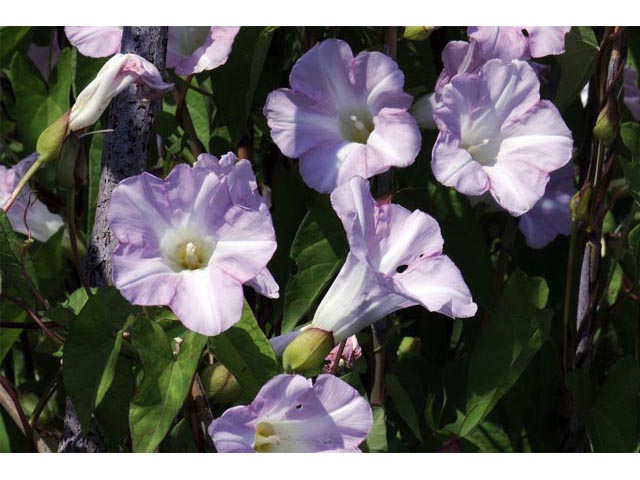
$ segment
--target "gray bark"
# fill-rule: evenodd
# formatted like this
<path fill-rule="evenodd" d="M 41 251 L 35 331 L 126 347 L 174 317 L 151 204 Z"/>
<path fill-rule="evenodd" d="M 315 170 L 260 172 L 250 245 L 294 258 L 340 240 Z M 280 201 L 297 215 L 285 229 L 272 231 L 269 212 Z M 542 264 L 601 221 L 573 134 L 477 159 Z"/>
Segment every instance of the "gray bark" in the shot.
<path fill-rule="evenodd" d="M 107 209 L 112 192 L 117 183 L 126 178 L 143 172 L 146 166 L 151 130 L 155 116 L 160 106 L 160 101 L 151 102 L 139 99 L 134 85 L 117 96 L 111 104 L 107 128 L 114 130 L 106 136 L 103 151 L 99 193 L 92 236 L 85 263 L 85 272 L 90 285 L 98 287 L 112 284 L 112 255 L 117 243 L 107 224 Z M 149 60 L 162 72 L 165 65 L 167 34 L 167 27 L 124 27 L 121 52 L 137 54 Z M 63 437 L 58 449 L 59 452 L 105 452 L 106 445 L 93 418 L 86 438 L 82 436 L 80 423 L 69 397 L 67 397 Z"/>

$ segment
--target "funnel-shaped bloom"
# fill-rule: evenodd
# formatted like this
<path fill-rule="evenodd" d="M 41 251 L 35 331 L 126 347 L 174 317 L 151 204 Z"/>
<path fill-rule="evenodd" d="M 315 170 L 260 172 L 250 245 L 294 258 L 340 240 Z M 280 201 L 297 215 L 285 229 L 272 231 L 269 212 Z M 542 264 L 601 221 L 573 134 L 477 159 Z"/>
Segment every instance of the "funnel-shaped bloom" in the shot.
<path fill-rule="evenodd" d="M 573 167 L 570 163 L 552 174 L 544 195 L 531 210 L 520 217 L 519 227 L 526 239 L 527 244 L 532 248 L 542 248 L 548 244 L 558 235 L 567 235 L 571 234 L 572 224 L 570 210 L 570 201 L 576 190 L 573 179 Z"/>
<path fill-rule="evenodd" d="M 142 97 L 150 99 L 159 97 L 172 88 L 173 84 L 164 83 L 160 73 L 154 65 L 145 59 L 135 54 L 117 54 L 110 59 L 101 69 L 94 80 L 79 94 L 71 110 L 69 127 L 72 132 L 95 124 L 113 98 L 131 85 L 136 85 L 138 94 Z"/>
<path fill-rule="evenodd" d="M 75 46 L 82 55 L 89 57 L 97 58 L 110 56 L 119 53 L 121 49 L 121 43 L 123 32 L 122 27 L 114 26 L 69 26 L 65 27 L 65 34 L 71 45 Z"/>
<path fill-rule="evenodd" d="M 250 405 L 232 407 L 210 425 L 209 431 L 218 452 L 237 453 L 270 452 L 274 453 L 293 452 L 315 453 L 320 452 L 359 452 L 358 446 L 367 436 L 373 425 L 372 411 L 367 401 L 352 387 L 335 376 L 321 374 L 313 385 L 311 380 L 299 375 L 278 375 L 264 385 Z"/>
<path fill-rule="evenodd" d="M 362 52 L 354 58 L 348 43 L 332 39 L 323 41 L 304 54 L 293 67 L 289 78 L 291 89 L 279 89 L 269 95 L 264 110 L 273 139 L 285 156 L 300 159 L 300 172 L 305 182 L 317 191 L 330 192 L 356 175 L 367 178 L 386 171 L 391 167 L 405 167 L 413 163 L 419 151 L 421 139 L 417 124 L 407 110 L 412 102 L 411 96 L 403 92 L 404 75 L 391 58 L 379 52 Z"/>
<path fill-rule="evenodd" d="M 207 166 L 213 162 L 212 157 L 196 163 L 193 168 L 183 164 L 176 166 L 164 180 L 145 173 L 123 180 L 114 189 L 108 211 L 108 223 L 119 243 L 114 253 L 113 283 L 131 303 L 139 305 L 168 305 L 187 328 L 205 335 L 216 335 L 240 320 L 243 302 L 242 286 L 264 273 L 266 265 L 277 247 L 269 209 L 250 183 L 254 178 L 247 160 L 241 160 L 224 176 Z M 226 157 L 222 165 L 233 157 Z"/>
<path fill-rule="evenodd" d="M 533 69 L 525 62 L 515 60 L 508 65 L 496 59 L 487 62 L 477 74 L 459 74 L 442 90 L 443 106 L 436 110 L 435 116 L 440 132 L 432 152 L 432 170 L 437 180 L 467 195 L 479 196 L 489 191 L 496 201 L 513 215 L 518 216 L 531 209 L 543 194 L 551 172 L 567 164 L 572 155 L 572 136 L 555 106 L 547 100 L 540 100 L 538 79 Z"/>
<path fill-rule="evenodd" d="M 637 70 L 630 66 L 626 66 L 624 73 L 624 81 L 623 92 L 625 105 L 628 109 L 636 121 L 640 121 L 640 89 L 638 86 L 638 74 Z"/>
<path fill-rule="evenodd" d="M 167 68 L 174 68 L 176 73 L 182 75 L 190 75 L 217 68 L 226 62 L 231 52 L 232 45 L 240 27 L 213 26 L 209 27 L 175 27 L 169 27 L 167 49 Z"/>
<path fill-rule="evenodd" d="M 334 341 L 338 343 L 392 312 L 415 305 L 421 305 L 431 311 L 442 313 L 451 317 L 472 317 L 476 312 L 477 308 L 459 270 L 449 258 L 442 253 L 443 242 L 438 224 L 432 217 L 418 210 L 411 212 L 396 204 L 377 204 L 371 195 L 368 180 L 357 177 L 335 190 L 331 196 L 332 203 L 345 228 L 350 247 L 346 262 L 321 302 L 310 326 L 334 333 Z"/>
<path fill-rule="evenodd" d="M 516 26 L 502 27 L 483 26 L 468 28 L 469 37 L 478 43 L 482 57 L 486 60 L 496 58 L 506 61 L 517 59 L 524 60 L 543 57 L 549 55 L 557 55 L 564 52 L 564 38 L 571 28 L 566 26 L 556 27 L 532 26 Z"/>
<path fill-rule="evenodd" d="M 33 238 L 44 243 L 63 226 L 63 220 L 59 215 L 51 213 L 43 203 L 39 201 L 27 184 L 23 189 L 7 213 L 8 220 L 15 231 L 26 235 L 30 233 Z M 0 205 L 4 205 L 26 172 L 33 165 L 38 155 L 35 153 L 27 157 L 11 168 L 0 165 Z"/>

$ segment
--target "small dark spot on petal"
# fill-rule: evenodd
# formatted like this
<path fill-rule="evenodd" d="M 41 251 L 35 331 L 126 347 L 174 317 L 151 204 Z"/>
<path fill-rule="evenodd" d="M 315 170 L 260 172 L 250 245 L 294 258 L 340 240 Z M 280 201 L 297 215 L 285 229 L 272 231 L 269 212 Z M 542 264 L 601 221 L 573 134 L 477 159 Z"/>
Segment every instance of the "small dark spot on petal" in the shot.
<path fill-rule="evenodd" d="M 522 29 L 522 34 L 526 37 L 528 38 L 529 36 L 529 34 L 527 30 L 526 29 Z"/>
<path fill-rule="evenodd" d="M 419 258 L 422 258 L 424 255 L 424 253 L 421 253 L 419 256 Z"/>
<path fill-rule="evenodd" d="M 304 406 L 301 404 L 297 404 L 295 408 L 299 410 L 300 409 Z"/>
<path fill-rule="evenodd" d="M 408 265 L 404 264 L 405 265 L 401 265 L 396 268 L 396 272 L 399 273 L 403 273 L 406 269 L 407 271 Z"/>

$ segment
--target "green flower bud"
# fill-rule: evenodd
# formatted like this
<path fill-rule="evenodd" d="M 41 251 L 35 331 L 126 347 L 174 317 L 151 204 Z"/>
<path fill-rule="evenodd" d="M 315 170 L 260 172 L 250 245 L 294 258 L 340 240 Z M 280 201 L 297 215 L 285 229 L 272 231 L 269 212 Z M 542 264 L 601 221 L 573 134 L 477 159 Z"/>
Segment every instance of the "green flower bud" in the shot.
<path fill-rule="evenodd" d="M 78 158 L 81 152 L 82 144 L 80 140 L 74 135 L 70 135 L 63 143 L 60 152 L 56 173 L 57 183 L 62 189 L 69 190 L 74 190 L 76 185 L 76 180 L 75 176 L 76 166 L 78 162 Z"/>
<path fill-rule="evenodd" d="M 208 366 L 202 370 L 200 377 L 206 394 L 212 401 L 223 404 L 231 404 L 242 394 L 242 390 L 235 377 L 229 371 L 226 367 L 221 364 L 217 364 Z"/>
<path fill-rule="evenodd" d="M 618 134 L 619 127 L 619 123 L 616 119 L 617 115 L 610 109 L 608 103 L 600 112 L 593 130 L 594 136 L 608 146 L 615 140 Z"/>
<path fill-rule="evenodd" d="M 286 372 L 296 372 L 301 373 L 310 372 L 319 369 L 323 366 L 326 357 L 330 352 L 334 346 L 334 340 L 332 332 L 316 328 L 309 328 L 301 333 L 288 345 L 283 354 L 283 365 Z"/>
<path fill-rule="evenodd" d="M 592 191 L 592 187 L 590 183 L 586 183 L 584 187 L 573 196 L 570 201 L 570 214 L 573 223 L 583 222 L 587 218 L 589 207 L 590 199 Z"/>
<path fill-rule="evenodd" d="M 36 148 L 38 155 L 38 163 L 45 163 L 51 160 L 55 160 L 59 157 L 62 145 L 69 132 L 69 125 L 70 111 L 68 111 L 47 127 L 38 138 Z"/>
<path fill-rule="evenodd" d="M 431 34 L 434 31 L 440 27 L 426 26 L 406 26 L 404 32 L 403 37 L 410 40 L 419 41 L 426 40 Z"/>

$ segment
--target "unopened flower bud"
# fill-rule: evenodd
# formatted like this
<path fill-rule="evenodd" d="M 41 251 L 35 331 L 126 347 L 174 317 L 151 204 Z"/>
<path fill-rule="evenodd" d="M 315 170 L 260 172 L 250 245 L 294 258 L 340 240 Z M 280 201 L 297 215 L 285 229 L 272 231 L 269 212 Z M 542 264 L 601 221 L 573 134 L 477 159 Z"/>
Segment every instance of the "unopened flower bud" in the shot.
<path fill-rule="evenodd" d="M 231 404 L 241 395 L 242 390 L 235 377 L 229 371 L 226 367 L 221 364 L 217 364 L 208 366 L 202 370 L 200 377 L 206 394 L 208 398 L 215 402 L 223 404 Z"/>
<path fill-rule="evenodd" d="M 570 201 L 570 211 L 572 222 L 576 223 L 584 221 L 587 217 L 589 206 L 592 189 L 591 184 L 587 183 L 584 187 L 573 196 Z"/>
<path fill-rule="evenodd" d="M 56 171 L 57 183 L 62 189 L 69 190 L 75 189 L 76 182 L 75 177 L 76 165 L 82 144 L 74 135 L 70 135 L 63 143 L 60 153 L 60 158 L 58 162 L 58 166 Z"/>
<path fill-rule="evenodd" d="M 319 369 L 323 366 L 325 359 L 334 346 L 334 340 L 332 332 L 323 330 L 318 328 L 309 328 L 298 335 L 289 345 L 285 350 L 283 356 L 283 365 L 286 372 L 308 372 Z"/>
<path fill-rule="evenodd" d="M 608 103 L 600 112 L 593 130 L 593 133 L 595 137 L 606 145 L 610 145 L 617 137 L 619 128 L 619 123 L 617 120 L 617 115 L 614 110 L 609 107 Z"/>
<path fill-rule="evenodd" d="M 426 26 L 406 26 L 404 32 L 403 37 L 410 40 L 419 41 L 426 40 L 431 34 L 434 31 L 440 27 Z"/>
<path fill-rule="evenodd" d="M 64 141 L 68 134 L 69 128 L 70 111 L 67 111 L 43 131 L 38 138 L 36 148 L 38 155 L 38 163 L 41 164 L 58 158 Z"/>

